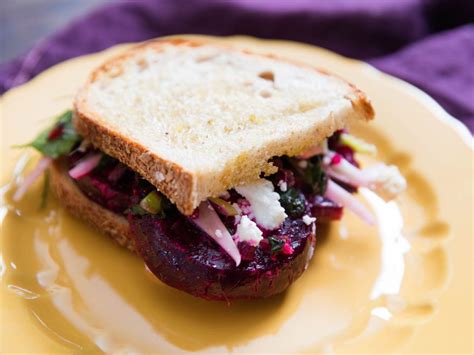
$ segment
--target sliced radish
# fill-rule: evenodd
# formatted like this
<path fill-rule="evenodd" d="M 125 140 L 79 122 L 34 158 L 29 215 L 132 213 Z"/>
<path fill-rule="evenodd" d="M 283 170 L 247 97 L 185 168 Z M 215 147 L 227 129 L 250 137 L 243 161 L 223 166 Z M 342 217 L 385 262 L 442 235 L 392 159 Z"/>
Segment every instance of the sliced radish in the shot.
<path fill-rule="evenodd" d="M 69 169 L 69 174 L 72 178 L 77 179 L 78 179 L 86 175 L 94 169 L 99 163 L 102 157 L 102 153 L 91 153 L 86 156 L 78 162 L 76 166 L 70 170 Z"/>
<path fill-rule="evenodd" d="M 190 219 L 194 223 L 220 245 L 232 258 L 235 262 L 237 267 L 241 261 L 241 255 L 233 239 L 211 204 L 207 200 L 199 205 L 197 216 L 191 216 Z"/>
<path fill-rule="evenodd" d="M 15 192 L 13 196 L 13 200 L 17 202 L 22 199 L 25 194 L 29 188 L 36 180 L 52 163 L 53 159 L 49 157 L 42 157 L 38 162 L 36 166 L 24 179 Z"/>
<path fill-rule="evenodd" d="M 348 209 L 363 220 L 370 225 L 375 225 L 375 220 L 373 216 L 369 210 L 359 201 L 351 194 L 338 185 L 329 179 L 325 195 L 327 198 L 339 204 Z"/>

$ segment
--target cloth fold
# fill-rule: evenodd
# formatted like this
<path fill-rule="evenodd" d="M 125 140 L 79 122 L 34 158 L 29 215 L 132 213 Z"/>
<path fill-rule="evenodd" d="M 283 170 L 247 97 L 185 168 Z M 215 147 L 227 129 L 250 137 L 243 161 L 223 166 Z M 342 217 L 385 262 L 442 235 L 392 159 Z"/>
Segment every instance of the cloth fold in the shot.
<path fill-rule="evenodd" d="M 0 93 L 27 81 L 45 69 L 59 62 L 76 56 L 99 51 L 118 43 L 141 41 L 160 36 L 183 33 L 192 33 L 218 35 L 244 34 L 264 38 L 275 38 L 299 41 L 321 46 L 346 56 L 367 61 L 381 70 L 401 78 L 417 86 L 435 98 L 444 108 L 474 131 L 474 31 L 474 0 L 286 0 L 224 0 L 220 1 L 188 0 L 133 0 L 110 2 L 79 18 L 54 34 L 40 41 L 24 55 L 0 67 Z"/>

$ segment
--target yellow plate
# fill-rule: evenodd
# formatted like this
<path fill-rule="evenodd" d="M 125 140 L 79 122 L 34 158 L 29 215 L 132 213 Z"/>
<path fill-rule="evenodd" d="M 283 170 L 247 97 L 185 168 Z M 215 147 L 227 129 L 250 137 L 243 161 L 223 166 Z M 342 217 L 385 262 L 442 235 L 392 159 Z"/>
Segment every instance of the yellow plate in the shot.
<path fill-rule="evenodd" d="M 47 352 L 89 350 L 157 352 L 185 351 L 214 352 L 384 352 L 401 350 L 411 352 L 472 352 L 472 151 L 470 134 L 424 93 L 401 81 L 383 74 L 366 64 L 344 58 L 322 49 L 290 42 L 257 40 L 245 37 L 234 37 L 220 40 L 258 51 L 272 52 L 325 68 L 353 82 L 371 97 L 379 119 L 367 127 L 353 127 L 357 134 L 379 146 L 379 159 L 398 164 L 410 183 L 407 192 L 395 202 L 386 204 L 366 190 L 360 194 L 376 211 L 379 228 L 368 228 L 347 213 L 342 221 L 319 229 L 315 256 L 307 271 L 285 294 L 266 300 L 228 304 L 200 300 L 165 286 L 147 273 L 141 260 L 65 213 L 52 198 L 45 209 L 38 211 L 42 181 L 37 182 L 26 197 L 18 204 L 11 203 L 11 189 L 16 182 L 3 186 L 0 213 L 2 223 L 1 268 L 1 352 Z M 70 107 L 75 92 L 91 69 L 127 46 L 119 46 L 104 52 L 67 61 L 48 70 L 30 82 L 5 94 L 1 101 L 1 147 L 3 184 L 14 181 L 25 163 L 24 152 L 9 147 L 31 140 L 57 114 Z"/>

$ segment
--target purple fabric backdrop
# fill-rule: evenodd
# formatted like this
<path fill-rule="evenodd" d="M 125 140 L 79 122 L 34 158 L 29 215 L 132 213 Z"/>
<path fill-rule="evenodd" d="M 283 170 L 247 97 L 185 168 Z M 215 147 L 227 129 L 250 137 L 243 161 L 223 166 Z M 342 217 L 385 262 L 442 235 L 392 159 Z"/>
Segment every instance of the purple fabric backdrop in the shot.
<path fill-rule="evenodd" d="M 112 2 L 73 22 L 55 34 L 39 42 L 27 53 L 0 68 L 0 93 L 25 82 L 47 68 L 59 62 L 72 57 L 101 50 L 121 42 L 139 41 L 159 36 L 183 33 L 194 33 L 220 35 L 245 34 L 265 38 L 289 39 L 313 44 L 324 47 L 344 55 L 367 61 L 382 70 L 412 83 L 431 95 L 452 114 L 474 131 L 474 0 L 292 0 L 282 1 L 233 0 L 221 1 L 185 0 L 135 0 Z"/>

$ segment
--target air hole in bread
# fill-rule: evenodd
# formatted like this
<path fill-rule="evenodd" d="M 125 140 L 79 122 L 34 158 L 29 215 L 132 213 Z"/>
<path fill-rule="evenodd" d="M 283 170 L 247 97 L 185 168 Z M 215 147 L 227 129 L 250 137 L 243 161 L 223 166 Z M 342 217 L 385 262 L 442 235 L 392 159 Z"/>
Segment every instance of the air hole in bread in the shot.
<path fill-rule="evenodd" d="M 265 89 L 260 91 L 260 96 L 264 98 L 268 98 L 272 96 L 272 93 L 268 90 Z"/>
<path fill-rule="evenodd" d="M 218 53 L 206 53 L 196 57 L 195 61 L 197 62 L 195 63 L 199 63 L 211 60 L 217 57 L 218 55 Z"/>
<path fill-rule="evenodd" d="M 123 72 L 123 68 L 121 66 L 117 66 L 115 67 L 111 67 L 113 68 L 109 69 L 108 75 L 110 78 L 114 78 L 120 76 Z"/>
<path fill-rule="evenodd" d="M 274 82 L 274 73 L 270 71 L 263 71 L 265 72 L 261 72 L 258 76 L 261 78 L 265 80 Z"/>
<path fill-rule="evenodd" d="M 142 58 L 138 60 L 137 63 L 139 70 L 140 71 L 142 71 L 146 69 L 147 67 L 148 69 L 149 63 L 145 60 L 147 59 Z"/>

